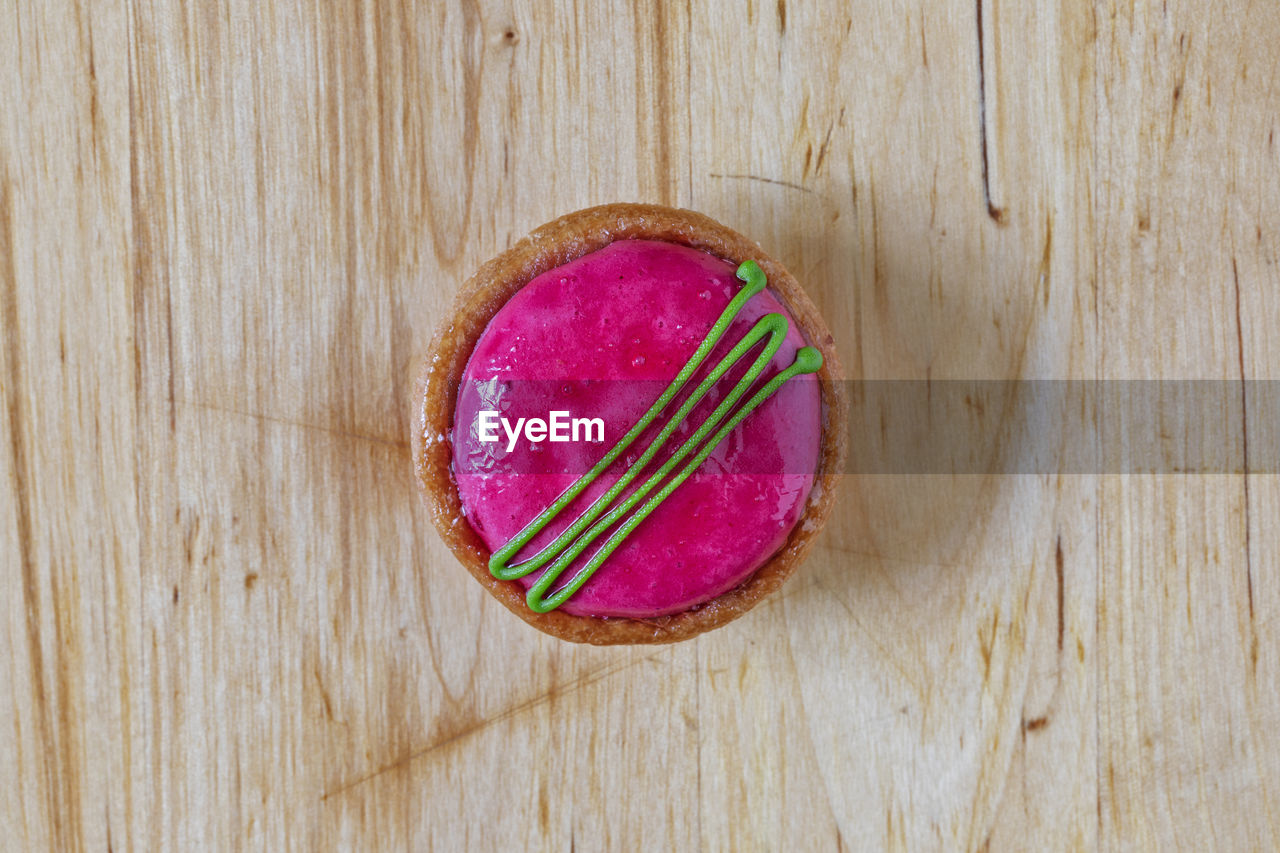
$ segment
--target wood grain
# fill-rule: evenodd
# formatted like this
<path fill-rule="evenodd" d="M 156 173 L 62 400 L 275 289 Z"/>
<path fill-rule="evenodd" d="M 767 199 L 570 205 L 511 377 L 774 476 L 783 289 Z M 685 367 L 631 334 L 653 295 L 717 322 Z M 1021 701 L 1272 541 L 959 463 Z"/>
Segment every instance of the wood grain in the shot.
<path fill-rule="evenodd" d="M 757 239 L 799 277 L 829 319 L 848 370 L 863 378 L 1280 379 L 1280 305 L 1280 12 L 1273 5 L 965 2 L 373 3 L 17 0 L 0 10 L 0 614 L 0 835 L 17 849 L 689 849 L 1274 848 L 1280 845 L 1280 526 L 1280 475 L 851 475 L 817 553 L 780 594 L 727 628 L 663 650 L 578 648 L 541 636 L 504 612 L 450 558 L 418 506 L 408 455 L 408 394 L 421 347 L 469 271 L 537 224 L 586 205 L 629 199 L 693 207 Z M 1241 413 L 1246 461 L 1276 435 L 1257 407 Z"/>

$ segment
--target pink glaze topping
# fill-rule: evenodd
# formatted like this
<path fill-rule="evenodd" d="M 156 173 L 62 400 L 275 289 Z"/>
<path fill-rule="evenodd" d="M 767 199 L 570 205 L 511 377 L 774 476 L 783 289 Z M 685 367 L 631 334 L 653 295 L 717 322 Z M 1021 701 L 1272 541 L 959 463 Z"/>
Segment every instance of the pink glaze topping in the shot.
<path fill-rule="evenodd" d="M 638 420 L 687 361 L 740 286 L 733 264 L 692 248 L 656 241 L 620 241 L 534 278 L 497 312 L 474 349 L 460 387 L 453 428 L 454 471 L 467 520 L 491 550 L 499 549 L 582 475 Z M 579 615 L 645 618 L 679 612 L 711 600 L 743 582 L 781 547 L 801 514 L 812 484 L 821 434 L 820 390 L 815 376 L 794 376 L 745 420 L 677 490 L 651 514 L 561 609 Z M 512 445 L 501 427 L 494 442 L 480 441 L 480 411 L 496 411 L 512 425 L 520 418 L 548 418 L 551 411 L 568 411 L 573 418 L 600 418 L 604 424 L 604 442 L 529 442 L 522 434 Z M 805 342 L 781 303 L 767 290 L 748 301 L 706 363 L 713 364 L 762 316 L 773 311 L 788 317 L 790 329 L 762 379 L 790 365 Z M 625 471 L 656 434 L 657 424 L 520 553 L 522 559 L 544 547 Z M 673 447 L 695 430 L 743 370 L 735 368 L 696 409 L 670 442 Z M 540 572 L 520 580 L 529 588 Z M 652 469 L 670 453 L 664 449 Z"/>

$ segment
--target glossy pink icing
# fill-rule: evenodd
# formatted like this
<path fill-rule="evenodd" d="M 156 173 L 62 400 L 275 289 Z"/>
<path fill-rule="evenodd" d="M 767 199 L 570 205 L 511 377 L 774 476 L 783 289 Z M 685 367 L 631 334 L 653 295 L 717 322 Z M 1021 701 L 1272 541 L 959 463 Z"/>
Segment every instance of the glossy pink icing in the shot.
<path fill-rule="evenodd" d="M 703 252 L 661 241 L 619 241 L 533 279 L 497 312 L 472 353 L 460 387 L 453 432 L 454 470 L 466 519 L 492 551 L 502 546 L 589 468 L 637 421 L 687 361 L 739 287 L 734 265 Z M 821 434 L 820 390 L 815 376 L 793 377 L 733 432 L 692 476 L 652 513 L 562 609 L 571 614 L 644 618 L 679 612 L 713 599 L 743 582 L 779 549 L 802 512 L 812 485 Z M 498 443 L 480 443 L 475 425 L 480 409 L 497 409 L 507 418 L 546 417 L 551 410 L 569 410 L 574 417 L 601 417 L 605 424 L 605 443 L 529 443 L 522 437 L 510 453 L 500 428 Z M 551 541 L 649 445 L 653 427 L 518 556 L 523 560 Z M 752 297 L 704 365 L 708 369 L 765 313 L 786 311 L 770 291 Z M 705 418 L 737 376 L 732 372 L 693 413 L 649 470 L 654 470 Z M 805 342 L 788 314 L 791 329 L 763 378 L 789 365 Z M 659 428 L 677 407 L 678 400 L 657 421 Z M 541 571 L 521 580 L 528 588 Z"/>

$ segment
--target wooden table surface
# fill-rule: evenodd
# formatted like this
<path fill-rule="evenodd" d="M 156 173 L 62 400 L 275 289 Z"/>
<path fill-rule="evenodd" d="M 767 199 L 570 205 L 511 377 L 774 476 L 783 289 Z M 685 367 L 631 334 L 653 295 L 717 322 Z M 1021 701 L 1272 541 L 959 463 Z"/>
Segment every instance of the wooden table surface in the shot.
<path fill-rule="evenodd" d="M 1135 475 L 1121 471 L 846 477 L 837 511 L 812 557 L 781 594 L 731 626 L 673 647 L 595 649 L 567 645 L 534 632 L 490 599 L 444 550 L 420 507 L 409 462 L 407 397 L 417 357 L 469 271 L 536 225 L 587 204 L 640 199 L 696 208 L 752 236 L 793 270 L 828 317 L 850 375 L 871 379 L 1280 379 L 1280 6 L 1254 4 L 865 0 L 847 6 L 780 0 L 676 4 L 116 0 L 14 0 L 0 11 L 0 833 L 4 850 L 411 849 L 1277 849 L 1280 839 L 1280 479 L 1275 472 Z M 1276 426 L 1245 410 L 1239 441 L 1256 455 Z"/>

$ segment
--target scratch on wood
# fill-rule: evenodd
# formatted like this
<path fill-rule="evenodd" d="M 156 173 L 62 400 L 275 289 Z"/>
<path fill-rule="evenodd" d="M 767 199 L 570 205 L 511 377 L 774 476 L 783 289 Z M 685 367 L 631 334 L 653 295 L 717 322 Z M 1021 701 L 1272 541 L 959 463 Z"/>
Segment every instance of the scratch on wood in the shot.
<path fill-rule="evenodd" d="M 1189 58 L 1187 33 L 1182 33 L 1179 38 L 1178 51 L 1181 56 L 1181 64 L 1173 91 L 1165 144 L 1167 149 L 1173 145 L 1177 112 L 1182 98 Z"/>
<path fill-rule="evenodd" d="M 987 113 L 985 87 L 985 52 L 983 18 L 984 0 L 975 0 L 978 59 L 978 88 L 980 136 L 981 171 L 984 200 L 989 217 L 998 224 L 1004 224 L 1004 210 L 993 203 L 990 186 Z"/>
<path fill-rule="evenodd" d="M 826 595 L 828 599 L 839 605 L 849 617 L 850 624 L 862 634 L 868 642 L 876 647 L 882 661 L 895 669 L 901 677 L 904 683 L 908 684 L 922 698 L 926 691 L 911 670 L 902 664 L 900 660 L 875 632 L 864 625 L 850 605 L 838 594 L 826 586 L 817 576 L 801 589 L 811 588 L 820 591 Z M 775 599 L 786 599 L 793 593 L 788 593 L 781 596 L 774 596 Z M 740 677 L 738 686 L 742 688 L 742 678 Z M 767 606 L 771 604 L 772 600 L 762 605 Z M 747 666 L 744 658 L 743 667 Z"/>
<path fill-rule="evenodd" d="M 91 138 L 90 143 L 94 150 L 99 167 L 103 166 L 104 160 L 99 154 L 98 148 L 99 140 L 104 134 L 102 127 L 102 118 L 98 95 L 98 82 L 96 66 L 96 53 L 92 25 L 84 28 L 86 37 L 89 83 L 89 105 Z"/>
<path fill-rule="evenodd" d="M 1055 553 L 1055 561 L 1057 592 L 1057 647 L 1059 654 L 1063 650 L 1065 627 L 1064 604 L 1064 553 L 1062 547 L 1061 536 L 1059 535 L 1056 542 Z"/>
<path fill-rule="evenodd" d="M 834 121 L 830 123 L 819 150 L 814 170 L 815 177 L 821 169 L 829 147 L 830 139 L 835 125 Z"/>
<path fill-rule="evenodd" d="M 170 432 L 176 432 L 175 387 L 176 380 L 170 279 L 167 261 L 153 232 L 159 219 L 154 215 L 155 208 L 166 201 L 154 187 L 144 184 L 149 169 L 144 165 L 142 153 L 148 143 L 139 141 L 145 132 L 154 136 L 149 142 L 153 147 L 164 147 L 152 120 L 143 126 L 140 120 L 135 85 L 130 85 L 129 92 L 130 208 L 133 227 L 132 263 L 134 284 L 132 288 L 135 344 L 134 349 L 135 382 L 141 388 L 144 381 L 144 362 L 149 341 L 144 343 L 141 339 L 146 334 L 146 319 L 149 301 L 145 287 L 159 280 L 163 284 L 166 346 L 168 420 Z"/>
<path fill-rule="evenodd" d="M 325 717 L 334 722 L 338 722 L 333 712 L 331 699 L 317 667 L 313 671 L 319 691 Z"/>
<path fill-rule="evenodd" d="M 841 555 L 863 558 L 880 562 L 889 562 L 914 567 L 928 566 L 932 568 L 962 571 L 971 568 L 966 563 L 955 561 L 939 561 L 935 560 L 921 561 L 900 557 L 878 551 L 859 549 L 827 542 L 820 542 L 815 545 L 817 550 L 830 552 Z M 1011 562 L 1006 564 L 1012 569 L 1027 571 L 1034 570 L 1035 561 Z M 773 599 L 771 598 L 759 606 L 768 606 Z"/>
<path fill-rule="evenodd" d="M 1097 792 L 1095 800 L 1096 816 L 1096 823 L 1098 835 L 1101 836 L 1102 828 L 1104 826 L 1103 813 L 1103 786 L 1099 783 L 1097 786 Z M 1095 751 L 1097 748 L 1096 740 L 1097 736 L 1095 733 Z"/>
<path fill-rule="evenodd" d="M 28 444 L 26 421 L 21 389 L 23 372 L 21 339 L 18 333 L 17 280 L 14 262 L 13 215 L 11 191 L 7 175 L 0 174 L 0 314 L 5 331 L 7 380 L 3 383 L 10 434 L 10 448 L 18 545 L 18 558 L 24 608 L 28 658 L 35 709 L 36 741 L 43 746 L 35 760 L 41 762 L 46 811 L 54 829 L 54 848 L 61 849 L 64 842 L 61 830 L 64 815 L 54 767 L 58 763 L 57 744 L 52 740 L 40 627 L 40 602 L 33 544 L 34 531 L 30 503 L 31 496 L 27 462 Z"/>
<path fill-rule="evenodd" d="M 257 421 L 286 426 L 352 440 L 382 445 L 405 450 L 409 449 L 409 441 L 387 438 L 337 429 L 324 427 L 314 424 L 207 404 L 183 400 L 178 403 L 182 406 L 236 416 Z"/>
<path fill-rule="evenodd" d="M 420 758 L 497 725 L 514 719 L 555 699 L 571 694 L 617 674 L 657 659 L 669 651 L 665 649 L 661 652 L 611 667 L 605 667 L 587 674 L 564 686 L 556 686 L 497 715 L 478 721 L 423 747 L 414 750 L 367 774 L 347 783 L 343 783 L 321 795 L 320 800 L 324 801 L 363 785 L 372 780 L 403 767 Z"/>
<path fill-rule="evenodd" d="M 169 281 L 166 275 L 165 310 L 166 314 L 165 327 L 166 338 L 167 370 L 168 374 L 167 381 L 169 428 L 171 433 L 176 433 L 175 370 L 173 331 L 172 292 Z"/>
<path fill-rule="evenodd" d="M 1044 245 L 1039 273 L 1043 291 L 1043 304 L 1047 307 L 1049 303 L 1051 282 L 1051 272 L 1053 229 L 1052 215 L 1047 212 Z"/>
<path fill-rule="evenodd" d="M 983 661 L 983 685 L 989 683 L 992 658 L 999 627 L 999 610 L 997 606 L 992 615 L 989 635 L 984 631 L 982 626 L 978 626 L 977 637 L 979 644 L 979 651 Z"/>
<path fill-rule="evenodd" d="M 799 184 L 765 177 L 748 174 L 731 174 L 709 173 L 709 177 L 719 179 L 750 180 L 780 186 L 807 193 L 814 194 L 814 190 Z"/>
<path fill-rule="evenodd" d="M 664 649 L 653 654 L 612 667 L 606 667 L 587 674 L 562 687 L 557 686 L 494 717 L 479 721 L 426 746 L 418 748 L 386 765 L 348 783 L 344 783 L 321 795 L 320 800 L 324 801 L 362 785 L 373 779 L 402 767 L 426 755 L 501 723 L 507 722 L 542 705 L 639 666 L 654 662 L 671 650 Z M 756 608 L 757 613 L 772 608 L 819 585 L 815 579 L 807 583 L 790 585 L 788 589 L 771 596 Z"/>
<path fill-rule="evenodd" d="M 1233 255 L 1232 266 L 1234 289 L 1234 301 L 1238 348 L 1238 366 L 1241 385 L 1243 475 L 1243 485 L 1245 541 L 1245 560 L 1249 616 L 1252 624 L 1255 614 L 1251 554 L 1251 526 L 1250 471 L 1248 433 L 1248 410 L 1247 387 L 1244 356 L 1240 298 L 1240 288 L 1237 259 Z"/>
<path fill-rule="evenodd" d="M 871 201 L 873 249 L 873 294 L 877 308 L 883 310 L 887 308 L 887 290 L 881 256 L 881 237 L 878 216 L 878 210 L 876 186 L 873 179 L 871 186 Z"/>

